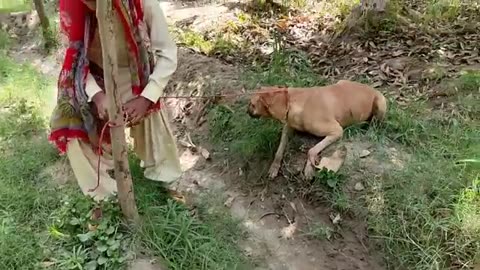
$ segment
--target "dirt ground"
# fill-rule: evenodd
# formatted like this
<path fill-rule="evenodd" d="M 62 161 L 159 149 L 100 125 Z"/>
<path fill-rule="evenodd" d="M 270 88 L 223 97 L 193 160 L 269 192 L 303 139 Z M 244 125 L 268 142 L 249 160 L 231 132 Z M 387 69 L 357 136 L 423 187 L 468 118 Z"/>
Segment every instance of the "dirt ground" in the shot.
<path fill-rule="evenodd" d="M 214 192 L 225 196 L 224 207 L 229 208 L 232 216 L 241 221 L 248 233 L 248 237 L 240 244 L 246 254 L 259 263 L 259 269 L 384 269 L 382 258 L 371 245 L 367 236 L 365 217 L 358 215 L 341 217 L 342 221 L 334 225 L 334 220 L 339 215 L 325 204 L 309 202 L 302 194 L 293 192 L 291 181 L 303 181 L 299 178 L 291 179 L 281 178 L 273 180 L 262 180 L 258 172 L 268 169 L 268 160 L 253 168 L 249 168 L 249 172 L 243 172 L 241 167 L 231 164 L 226 164 L 223 158 L 216 159 L 213 152 L 211 160 L 205 160 L 201 153 L 195 153 L 181 144 L 181 160 L 186 172 L 179 184 L 179 189 L 198 197 L 207 192 Z M 169 93 L 190 94 L 196 95 L 203 92 L 206 85 L 220 90 L 224 89 L 242 91 L 241 83 L 238 79 L 238 69 L 224 64 L 218 60 L 181 50 L 178 70 L 169 89 Z M 172 99 L 167 104 L 174 119 L 179 141 L 187 142 L 189 137 L 208 137 L 205 123 L 199 129 L 194 123 L 202 103 L 198 102 Z M 331 228 L 336 227 L 336 236 L 329 240 L 315 240 L 305 235 L 311 224 L 323 224 Z M 345 167 L 351 167 L 363 150 L 367 149 L 368 142 L 343 142 L 348 150 Z M 286 159 L 298 164 L 289 164 L 290 170 L 301 170 L 306 154 L 299 150 Z M 393 156 L 388 165 L 376 159 L 373 157 L 362 160 L 362 166 L 378 169 L 388 166 L 396 166 Z M 360 177 L 351 177 L 346 188 L 353 190 Z M 193 144 L 212 151 L 207 142 L 193 140 Z M 290 239 L 284 238 L 284 231 L 290 227 L 296 231 Z M 310 146 L 314 141 L 305 140 L 305 144 Z"/>

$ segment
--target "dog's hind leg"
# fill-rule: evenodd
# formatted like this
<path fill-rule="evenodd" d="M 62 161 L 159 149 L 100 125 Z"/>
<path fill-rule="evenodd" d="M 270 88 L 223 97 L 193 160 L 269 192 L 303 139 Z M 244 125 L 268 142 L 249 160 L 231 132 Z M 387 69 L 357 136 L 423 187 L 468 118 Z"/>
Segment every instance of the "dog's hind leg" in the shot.
<path fill-rule="evenodd" d="M 304 174 L 306 179 L 310 179 L 313 177 L 315 164 L 317 155 L 327 147 L 338 140 L 343 136 L 343 129 L 337 122 L 337 124 L 334 129 L 330 132 L 328 134 L 325 138 L 309 150 L 308 153 L 307 162 L 304 170 Z"/>
<path fill-rule="evenodd" d="M 281 137 L 278 149 L 277 149 L 274 160 L 271 165 L 268 173 L 270 178 L 275 178 L 278 174 L 284 154 L 288 140 L 289 133 L 291 132 L 291 128 L 286 124 L 285 124 L 282 130 Z"/>
<path fill-rule="evenodd" d="M 372 118 L 373 118 L 379 121 L 383 120 L 385 117 L 385 116 L 387 109 L 387 103 L 386 99 L 383 95 L 379 94 L 375 96 L 372 112 Z"/>

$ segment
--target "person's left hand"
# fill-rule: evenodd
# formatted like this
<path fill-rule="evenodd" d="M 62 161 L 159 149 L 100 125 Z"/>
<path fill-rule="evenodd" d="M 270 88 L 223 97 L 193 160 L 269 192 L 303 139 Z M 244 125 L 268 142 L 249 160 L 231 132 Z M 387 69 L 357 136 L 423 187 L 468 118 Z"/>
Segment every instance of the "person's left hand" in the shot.
<path fill-rule="evenodd" d="M 131 126 L 138 124 L 145 116 L 148 109 L 152 103 L 152 101 L 151 101 L 146 98 L 142 96 L 139 96 L 129 101 L 125 104 L 123 106 L 124 113 L 126 114 L 126 120 L 129 124 Z"/>

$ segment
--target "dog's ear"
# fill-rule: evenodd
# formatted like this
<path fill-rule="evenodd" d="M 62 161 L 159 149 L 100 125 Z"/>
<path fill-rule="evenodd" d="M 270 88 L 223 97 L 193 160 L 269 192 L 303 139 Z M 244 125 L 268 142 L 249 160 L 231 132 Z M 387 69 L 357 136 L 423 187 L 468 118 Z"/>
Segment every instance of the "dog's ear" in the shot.
<path fill-rule="evenodd" d="M 271 116 L 279 120 L 284 120 L 287 113 L 288 107 L 288 91 L 284 90 L 280 91 L 280 89 L 276 88 L 271 91 L 260 93 L 260 99 Z"/>

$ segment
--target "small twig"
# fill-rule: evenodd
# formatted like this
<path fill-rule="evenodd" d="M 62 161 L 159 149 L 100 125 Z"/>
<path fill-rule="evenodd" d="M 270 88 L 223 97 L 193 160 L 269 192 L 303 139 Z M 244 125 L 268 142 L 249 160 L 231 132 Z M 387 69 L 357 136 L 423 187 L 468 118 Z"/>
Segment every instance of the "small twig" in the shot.
<path fill-rule="evenodd" d="M 310 222 L 311 218 L 307 215 L 307 211 L 302 201 L 300 201 L 300 204 L 303 209 L 306 222 L 307 222 L 307 226 L 311 227 L 310 226 Z"/>
<path fill-rule="evenodd" d="M 207 99 L 207 101 L 203 104 L 198 113 L 194 121 L 195 125 L 198 126 L 201 118 L 204 114 L 204 112 L 208 106 L 212 103 L 212 99 Z"/>
<path fill-rule="evenodd" d="M 276 212 L 269 212 L 264 214 L 256 221 L 258 222 L 264 218 L 271 215 L 277 215 L 277 217 L 282 217 L 282 216 L 286 218 L 289 223 L 290 224 L 291 224 L 289 218 L 284 214 L 280 214 Z"/>
<path fill-rule="evenodd" d="M 191 138 L 189 133 L 187 131 L 186 135 L 188 142 L 193 148 L 197 149 L 197 147 L 193 142 Z"/>
<path fill-rule="evenodd" d="M 289 218 L 284 208 L 282 208 L 283 214 L 287 220 L 287 221 L 289 224 L 290 225 L 294 223 L 295 223 L 295 213 L 292 219 Z"/>

